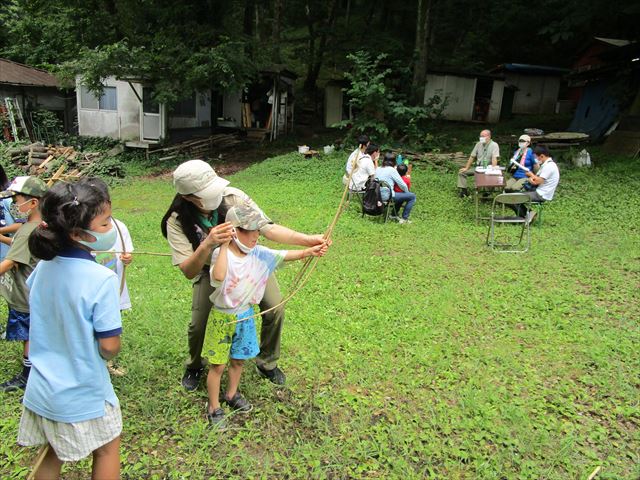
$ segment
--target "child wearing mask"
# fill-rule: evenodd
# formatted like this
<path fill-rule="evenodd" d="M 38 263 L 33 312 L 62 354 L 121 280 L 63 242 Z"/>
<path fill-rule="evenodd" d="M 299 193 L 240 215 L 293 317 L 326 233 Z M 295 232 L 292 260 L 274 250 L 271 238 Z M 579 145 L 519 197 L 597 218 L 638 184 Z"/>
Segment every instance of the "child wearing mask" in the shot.
<path fill-rule="evenodd" d="M 46 454 L 34 478 L 59 478 L 63 462 L 77 461 L 89 455 L 93 455 L 92 478 L 105 479 L 121 478 L 119 452 L 122 421 L 119 402 L 112 385 L 105 363 L 119 353 L 122 328 L 119 305 L 119 281 L 115 273 L 97 264 L 91 252 L 106 250 L 115 243 L 116 231 L 111 219 L 111 204 L 104 182 L 96 178 L 83 178 L 74 183 L 58 182 L 46 193 L 41 202 L 42 221 L 29 237 L 29 249 L 41 260 L 27 281 L 30 290 L 31 322 L 30 334 L 32 369 L 25 391 L 17 443 L 24 446 L 46 445 Z"/>
<path fill-rule="evenodd" d="M 6 256 L 0 263 L 0 292 L 7 302 L 9 309 L 6 332 L 6 340 L 11 341 L 19 341 L 23 342 L 22 370 L 9 380 L 0 385 L 0 391 L 9 392 L 25 388 L 30 374 L 31 366 L 29 355 L 30 307 L 27 279 L 31 274 L 38 261 L 30 249 L 28 242 L 30 234 L 35 230 L 41 220 L 39 207 L 41 198 L 47 190 L 45 183 L 36 177 L 28 176 L 19 176 L 12 181 L 7 190 L 0 193 L 0 198 L 12 198 L 11 214 L 14 219 L 26 220 L 23 226 L 16 232 Z"/>
<path fill-rule="evenodd" d="M 225 428 L 225 411 L 221 408 L 219 398 L 221 377 L 228 360 L 229 368 L 227 390 L 223 400 L 233 411 L 249 412 L 253 406 L 237 391 L 245 360 L 253 358 L 259 353 L 259 349 L 254 319 L 243 320 L 254 315 L 253 305 L 261 302 L 269 276 L 283 261 L 296 260 L 312 256 L 323 256 L 328 248 L 325 243 L 301 250 L 279 251 L 256 245 L 264 217 L 247 205 L 239 205 L 229 208 L 225 219 L 235 227 L 235 236 L 213 251 L 210 270 L 211 284 L 216 288 L 211 297 L 214 308 L 213 315 L 208 324 L 202 353 L 209 360 L 209 371 L 207 379 L 208 401 L 207 418 L 211 425 L 221 429 Z"/>

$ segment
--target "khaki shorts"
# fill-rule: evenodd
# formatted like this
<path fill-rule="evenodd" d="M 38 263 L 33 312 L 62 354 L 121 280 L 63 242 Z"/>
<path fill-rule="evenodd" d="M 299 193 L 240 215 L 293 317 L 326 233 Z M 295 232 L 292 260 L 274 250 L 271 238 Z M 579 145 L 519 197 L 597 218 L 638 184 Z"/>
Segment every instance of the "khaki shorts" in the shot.
<path fill-rule="evenodd" d="M 77 423 L 66 423 L 50 420 L 24 408 L 20 422 L 18 437 L 18 444 L 25 446 L 34 446 L 49 443 L 61 461 L 76 461 L 86 457 L 97 449 L 118 437 L 122 430 L 122 419 L 119 405 L 113 406 L 105 401 L 105 416 Z"/>

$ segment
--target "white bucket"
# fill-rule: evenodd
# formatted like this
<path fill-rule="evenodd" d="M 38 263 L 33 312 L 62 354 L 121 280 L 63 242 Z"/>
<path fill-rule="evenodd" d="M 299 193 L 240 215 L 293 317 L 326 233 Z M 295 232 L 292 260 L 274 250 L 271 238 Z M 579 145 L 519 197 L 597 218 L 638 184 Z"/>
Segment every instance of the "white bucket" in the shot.
<path fill-rule="evenodd" d="M 302 154 L 308 153 L 310 149 L 308 146 L 304 145 L 305 146 L 298 146 L 298 152 Z"/>

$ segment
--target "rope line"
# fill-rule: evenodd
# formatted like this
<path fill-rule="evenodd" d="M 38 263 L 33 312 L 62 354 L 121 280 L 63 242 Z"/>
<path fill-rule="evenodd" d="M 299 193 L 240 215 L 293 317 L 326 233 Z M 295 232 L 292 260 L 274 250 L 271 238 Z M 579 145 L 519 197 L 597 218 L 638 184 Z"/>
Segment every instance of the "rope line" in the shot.
<path fill-rule="evenodd" d="M 246 318 L 226 323 L 232 324 L 250 320 L 275 310 L 286 304 L 306 284 L 316 267 L 319 257 L 309 256 L 303 263 L 293 280 L 291 285 L 293 290 L 276 305 Z M 344 211 L 353 174 L 357 169 L 357 163 L 362 157 L 358 152 L 353 162 L 351 171 L 348 176 L 341 198 L 340 202 L 331 222 L 324 233 L 322 238 L 326 241 L 330 240 L 340 217 Z M 173 255 L 169 253 L 142 251 L 127 252 L 122 243 L 123 251 L 95 251 L 92 253 L 107 253 L 124 254 L 129 253 L 133 255 L 165 256 L 169 257 Z M 126 269 L 123 273 L 121 287 L 121 293 L 124 286 Z"/>
<path fill-rule="evenodd" d="M 306 283 L 315 269 L 319 257 L 312 257 L 306 259 L 292 282 L 293 288 L 292 292 L 276 305 L 266 310 L 245 318 L 229 322 L 225 324 L 233 324 L 247 321 L 270 312 L 284 305 L 296 294 L 297 294 Z M 323 235 L 325 241 L 330 240 L 337 223 L 344 210 L 345 201 L 347 197 L 353 174 L 357 168 L 357 163 L 362 157 L 356 154 L 351 171 L 348 176 L 344 190 L 338 207 L 332 221 Z"/>

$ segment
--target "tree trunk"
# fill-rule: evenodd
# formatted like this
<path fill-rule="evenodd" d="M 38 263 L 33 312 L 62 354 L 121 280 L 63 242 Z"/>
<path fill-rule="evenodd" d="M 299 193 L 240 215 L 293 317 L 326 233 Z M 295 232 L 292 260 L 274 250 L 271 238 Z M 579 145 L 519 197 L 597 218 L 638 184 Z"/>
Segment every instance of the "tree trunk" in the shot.
<path fill-rule="evenodd" d="M 306 93 L 313 93 L 315 86 L 315 80 L 312 73 L 315 62 L 316 35 L 314 21 L 312 15 L 310 2 L 308 2 L 306 6 L 307 27 L 309 32 L 308 49 L 308 54 L 307 73 L 303 88 Z"/>
<path fill-rule="evenodd" d="M 310 53 L 306 80 L 305 78 L 304 89 L 308 94 L 315 94 L 316 84 L 322 66 L 324 54 L 326 50 L 330 31 L 333 34 L 337 15 L 337 8 L 338 4 L 337 0 L 330 0 L 328 6 L 328 16 L 320 34 L 319 44 L 317 50 L 315 48 L 315 42 L 316 34 L 314 29 L 312 20 L 309 20 L 310 42 Z"/>
<path fill-rule="evenodd" d="M 255 7 L 255 0 L 245 0 L 244 16 L 243 23 L 243 33 L 248 36 L 251 37 L 253 34 Z"/>
<path fill-rule="evenodd" d="M 414 104 L 417 105 L 424 103 L 424 94 L 428 56 L 428 50 L 430 34 L 430 16 L 433 0 L 418 0 L 418 8 L 416 26 L 416 33 L 414 69 L 412 83 L 412 95 Z"/>
<path fill-rule="evenodd" d="M 281 63 L 280 44 L 281 21 L 282 13 L 282 9 L 284 0 L 274 0 L 273 9 L 273 22 L 272 31 L 273 53 L 273 61 L 276 63 Z"/>

